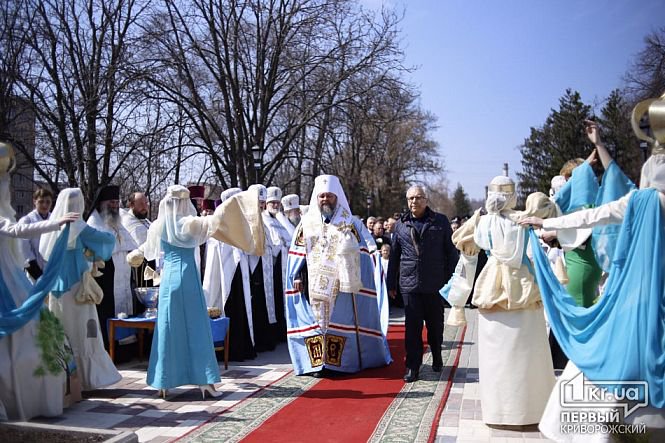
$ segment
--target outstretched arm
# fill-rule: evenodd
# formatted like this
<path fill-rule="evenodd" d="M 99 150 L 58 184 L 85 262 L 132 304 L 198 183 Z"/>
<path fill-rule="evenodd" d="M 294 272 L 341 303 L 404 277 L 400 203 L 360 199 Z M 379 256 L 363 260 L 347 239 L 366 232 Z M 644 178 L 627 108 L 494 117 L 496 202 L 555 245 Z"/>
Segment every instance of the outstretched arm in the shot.
<path fill-rule="evenodd" d="M 0 234 L 12 237 L 27 238 L 40 235 L 44 233 L 57 230 L 66 223 L 73 222 L 77 220 L 80 216 L 78 213 L 68 213 L 56 220 L 50 220 L 27 224 L 19 224 L 6 218 L 0 217 Z"/>
<path fill-rule="evenodd" d="M 528 217 L 518 222 L 522 225 L 530 225 L 537 229 L 541 227 L 547 230 L 565 229 L 578 228 L 588 228 L 598 225 L 617 224 L 622 222 L 628 202 L 633 193 L 630 193 L 620 199 L 595 208 L 578 211 L 559 217 L 544 220 L 536 217 Z"/>
<path fill-rule="evenodd" d="M 607 150 L 601 139 L 600 132 L 598 125 L 595 121 L 589 120 L 585 120 L 586 132 L 588 139 L 593 143 L 595 147 L 595 151 L 600 159 L 604 169 L 607 169 L 609 165 L 613 160 L 611 156 Z"/>

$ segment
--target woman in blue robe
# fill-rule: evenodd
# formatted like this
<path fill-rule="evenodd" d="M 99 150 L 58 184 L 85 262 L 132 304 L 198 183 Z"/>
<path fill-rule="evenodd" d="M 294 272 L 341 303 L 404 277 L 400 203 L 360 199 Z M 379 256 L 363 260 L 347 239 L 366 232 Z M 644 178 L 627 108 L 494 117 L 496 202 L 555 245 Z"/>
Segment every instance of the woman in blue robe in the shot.
<path fill-rule="evenodd" d="M 648 383 L 648 397 L 639 399 L 649 405 L 631 414 L 630 420 L 636 423 L 645 422 L 651 433 L 658 432 L 665 437 L 665 334 L 665 254 L 665 225 L 663 217 L 665 210 L 665 149 L 657 147 L 642 169 L 640 188 L 613 202 L 558 218 L 543 220 L 536 218 L 524 219 L 522 223 L 550 229 L 620 225 L 618 237 L 611 262 L 606 288 L 598 303 L 586 309 L 576 306 L 571 297 L 556 280 L 540 251 L 534 251 L 535 270 L 550 324 L 562 348 L 572 361 L 560 378 L 565 382 L 581 371 L 588 380 L 639 381 Z M 560 419 L 561 401 L 557 385 L 553 391 L 539 427 L 548 438 L 566 442 L 576 436 L 562 434 Z"/>
<path fill-rule="evenodd" d="M 247 215 L 256 222 L 258 218 L 258 198 L 236 196 L 218 208 L 213 216 L 196 216 L 196 210 L 190 201 L 188 189 L 179 185 L 169 186 L 166 195 L 160 203 L 158 219 L 150 226 L 147 242 L 128 255 L 128 260 L 132 266 L 141 265 L 144 255 L 147 260 L 157 259 L 163 253 L 163 265 L 159 295 L 157 322 L 153 338 L 146 383 L 160 390 L 160 394 L 165 397 L 167 389 L 189 384 L 199 385 L 203 398 L 206 392 L 214 398 L 222 394 L 215 390 L 214 384 L 220 382 L 220 371 L 215 355 L 211 329 L 199 272 L 195 260 L 198 247 L 214 234 L 218 239 L 251 251 L 256 232 L 248 226 Z M 254 207 L 237 208 L 238 198 L 246 198 L 254 203 Z M 224 231 L 229 237 L 221 235 L 219 231 Z M 243 232 L 230 232 L 235 229 Z"/>

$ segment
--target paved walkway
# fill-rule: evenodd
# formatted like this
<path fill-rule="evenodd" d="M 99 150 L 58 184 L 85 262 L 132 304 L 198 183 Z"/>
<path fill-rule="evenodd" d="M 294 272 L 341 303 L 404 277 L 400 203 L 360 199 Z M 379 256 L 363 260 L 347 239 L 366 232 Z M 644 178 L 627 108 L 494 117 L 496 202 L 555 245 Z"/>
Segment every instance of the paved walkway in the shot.
<path fill-rule="evenodd" d="M 235 405 L 263 387 L 282 377 L 291 370 L 291 364 L 286 344 L 282 342 L 275 351 L 260 354 L 256 359 L 241 363 L 229 362 L 229 370 L 222 370 L 222 382 L 216 385 L 217 390 L 224 392 L 220 398 L 202 400 L 200 391 L 193 385 L 170 390 L 166 400 L 159 398 L 157 390 L 146 385 L 145 381 L 147 365 L 147 361 L 120 365 L 119 369 L 123 377 L 120 382 L 106 389 L 86 392 L 84 400 L 65 410 L 62 416 L 55 418 L 42 418 L 31 420 L 35 422 L 87 428 L 98 428 L 131 431 L 137 434 L 140 442 L 162 443 L 184 435 L 224 410 Z"/>
<path fill-rule="evenodd" d="M 233 406 L 262 388 L 287 374 L 292 369 L 286 344 L 282 342 L 274 352 L 261 353 L 255 360 L 239 363 L 230 362 L 228 370 L 222 371 L 222 382 L 215 387 L 224 394 L 219 398 L 202 400 L 200 392 L 194 385 L 171 390 L 166 400 L 159 398 L 156 390 L 145 384 L 147 361 L 130 363 L 118 367 L 124 379 L 110 388 L 86 393 L 84 400 L 67 409 L 62 417 L 37 419 L 32 421 L 69 426 L 133 431 L 137 434 L 140 442 L 162 443 L 184 435 L 224 410 Z M 480 442 L 505 443 L 546 441 L 535 426 L 520 430 L 490 428 L 482 422 L 479 397 L 477 339 L 477 310 L 467 310 L 468 325 L 463 344 L 458 368 L 455 373 L 454 383 L 440 421 L 436 439 L 437 443 L 457 443 Z M 391 323 L 403 323 L 403 311 L 394 309 L 391 313 Z M 452 346 L 452 342 L 443 345 Z"/>
<path fill-rule="evenodd" d="M 454 383 L 440 421 L 435 443 L 467 443 L 476 442 L 507 443 L 549 441 L 538 431 L 537 426 L 524 427 L 520 430 L 514 430 L 494 427 L 490 428 L 482 422 L 478 377 L 479 373 L 478 367 L 477 324 L 478 315 L 477 310 L 466 309 L 466 315 L 468 323 L 458 368 L 453 379 Z"/>

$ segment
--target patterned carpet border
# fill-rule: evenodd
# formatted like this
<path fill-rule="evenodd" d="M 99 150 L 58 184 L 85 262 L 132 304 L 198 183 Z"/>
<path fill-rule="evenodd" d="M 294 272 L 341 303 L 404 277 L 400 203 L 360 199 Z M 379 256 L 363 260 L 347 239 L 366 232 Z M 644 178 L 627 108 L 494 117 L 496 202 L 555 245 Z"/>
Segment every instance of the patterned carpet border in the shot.
<path fill-rule="evenodd" d="M 177 441 L 188 442 L 238 442 L 258 427 L 266 420 L 278 411 L 296 399 L 321 380 L 306 376 L 297 376 L 291 371 L 279 380 L 263 388 L 250 397 L 230 408 L 182 437 Z"/>
<path fill-rule="evenodd" d="M 457 350 L 455 358 L 448 377 L 445 390 L 437 408 L 434 419 L 433 419 L 430 430 L 430 435 L 428 439 L 428 443 L 434 442 L 442 413 L 451 391 L 456 371 L 459 366 L 460 356 L 461 358 L 462 348 L 467 328 L 466 324 L 461 330 L 461 332 L 457 335 L 456 340 L 457 341 L 456 346 Z"/>
<path fill-rule="evenodd" d="M 374 442 L 427 442 L 436 431 L 435 421 L 439 419 L 441 412 L 449 393 L 461 351 L 460 344 L 463 340 L 466 328 L 447 327 L 444 331 L 444 343 L 451 343 L 442 352 L 444 371 L 436 373 L 431 370 L 431 353 L 426 353 L 418 382 L 406 384 L 387 409 L 375 429 L 369 441 Z M 246 399 L 224 411 L 212 419 L 177 440 L 184 442 L 238 442 L 260 426 L 269 418 L 318 383 L 320 379 L 304 376 L 296 376 L 293 372 L 289 372 L 280 379 L 261 389 Z"/>
<path fill-rule="evenodd" d="M 450 348 L 441 351 L 444 365 L 444 371 L 437 373 L 432 371 L 431 366 L 432 359 L 431 353 L 427 353 L 420 371 L 419 380 L 414 383 L 407 383 L 387 409 L 369 440 L 371 442 L 428 442 L 432 434 L 436 432 L 435 422 L 439 419 L 443 405 L 447 399 L 461 352 L 460 345 L 463 339 L 466 328 L 447 327 L 444 331 L 444 343 L 452 342 Z M 450 371 L 446 371 L 445 367 L 451 367 Z"/>

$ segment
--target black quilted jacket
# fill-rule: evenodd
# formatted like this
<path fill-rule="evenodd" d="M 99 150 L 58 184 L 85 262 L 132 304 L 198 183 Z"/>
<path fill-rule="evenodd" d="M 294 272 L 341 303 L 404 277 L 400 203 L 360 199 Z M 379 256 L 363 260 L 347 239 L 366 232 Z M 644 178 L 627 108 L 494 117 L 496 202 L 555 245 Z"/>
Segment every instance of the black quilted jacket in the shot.
<path fill-rule="evenodd" d="M 449 221 L 445 215 L 437 213 L 427 207 L 424 217 L 424 225 L 420 234 L 412 223 L 412 217 L 410 213 L 405 214 L 396 224 L 392 238 L 392 244 L 387 276 L 387 286 L 389 290 L 396 289 L 399 280 L 399 287 L 402 293 L 428 293 L 437 292 L 450 278 L 458 261 L 458 253 L 451 240 L 452 232 Z"/>

